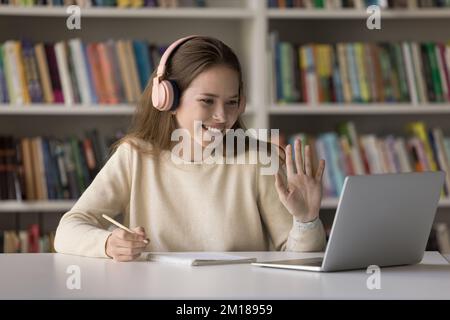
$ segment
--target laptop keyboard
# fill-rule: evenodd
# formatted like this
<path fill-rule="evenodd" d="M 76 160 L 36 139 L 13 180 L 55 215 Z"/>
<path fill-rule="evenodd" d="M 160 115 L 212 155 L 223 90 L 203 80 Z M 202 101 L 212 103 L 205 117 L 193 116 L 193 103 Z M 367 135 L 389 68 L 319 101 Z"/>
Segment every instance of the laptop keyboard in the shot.
<path fill-rule="evenodd" d="M 318 266 L 318 267 L 322 266 L 323 258 L 310 258 L 306 259 L 293 259 L 277 261 L 271 261 L 266 263 L 278 264 L 293 265 L 312 266 Z"/>

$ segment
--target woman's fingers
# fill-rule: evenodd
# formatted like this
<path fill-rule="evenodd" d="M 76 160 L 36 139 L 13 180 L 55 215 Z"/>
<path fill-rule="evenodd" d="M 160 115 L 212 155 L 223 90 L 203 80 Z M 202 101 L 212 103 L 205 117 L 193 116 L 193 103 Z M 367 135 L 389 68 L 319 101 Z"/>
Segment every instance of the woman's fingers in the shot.
<path fill-rule="evenodd" d="M 114 241 L 114 245 L 116 245 L 117 247 L 121 247 L 140 248 L 144 248 L 148 245 L 142 241 L 132 241 L 124 240 L 119 238 L 115 238 Z"/>
<path fill-rule="evenodd" d="M 288 181 L 294 176 L 294 172 L 292 156 L 292 149 L 291 145 L 287 145 L 286 150 L 286 172 Z"/>
<path fill-rule="evenodd" d="M 123 240 L 132 241 L 143 241 L 145 238 L 145 234 L 143 235 L 144 234 L 131 233 L 125 230 L 118 228 L 113 231 L 113 232 L 117 237 Z"/>
<path fill-rule="evenodd" d="M 316 173 L 316 177 L 315 177 L 318 182 L 320 182 L 322 179 L 324 171 L 325 165 L 325 160 L 321 159 L 319 163 L 319 165 Z"/>
<path fill-rule="evenodd" d="M 144 236 L 145 238 L 145 229 L 142 227 L 138 227 L 131 229 L 138 234 Z"/>
<path fill-rule="evenodd" d="M 302 153 L 302 144 L 300 139 L 296 139 L 295 144 L 295 160 L 296 164 L 297 174 L 304 174 L 310 177 L 313 177 L 312 162 L 312 153 L 310 144 L 305 146 L 304 159 Z M 323 158 L 319 163 L 319 167 L 316 173 L 316 179 L 318 176 L 321 180 L 323 174 L 323 170 L 325 165 Z M 289 144 L 288 146 L 287 151 L 287 156 L 291 156 L 291 149 Z M 287 159 L 287 167 L 292 166 L 292 160 L 290 164 L 289 164 Z"/>
<path fill-rule="evenodd" d="M 148 244 L 150 240 L 147 238 L 146 237 L 146 233 L 144 228 L 140 226 L 140 227 L 133 228 L 132 230 L 135 232 L 139 235 L 143 236 L 145 238 L 144 241 L 145 242 Z"/>
<path fill-rule="evenodd" d="M 305 174 L 310 177 L 312 176 L 312 161 L 311 157 L 312 157 L 311 153 L 311 149 L 309 145 L 306 145 L 305 150 Z"/>
<path fill-rule="evenodd" d="M 297 174 L 301 174 L 299 175 L 305 174 L 310 177 L 313 175 L 312 172 L 312 154 L 310 145 L 306 145 L 305 148 L 304 157 L 303 159 L 302 152 L 302 143 L 300 139 L 296 139 L 295 142 L 295 158 L 296 168 Z"/>
<path fill-rule="evenodd" d="M 118 261 L 127 261 L 134 260 L 136 256 L 138 258 L 143 251 L 144 253 L 145 247 L 131 247 L 131 242 L 126 244 L 130 246 L 123 247 L 118 245 L 119 241 L 118 242 L 116 238 L 116 241 L 111 242 L 111 248 L 109 252 L 109 256 Z"/>
<path fill-rule="evenodd" d="M 301 150 L 302 146 L 301 140 L 300 139 L 296 139 L 295 142 L 295 154 L 296 166 L 297 174 L 302 174 L 304 173 L 303 164 L 303 159 Z"/>

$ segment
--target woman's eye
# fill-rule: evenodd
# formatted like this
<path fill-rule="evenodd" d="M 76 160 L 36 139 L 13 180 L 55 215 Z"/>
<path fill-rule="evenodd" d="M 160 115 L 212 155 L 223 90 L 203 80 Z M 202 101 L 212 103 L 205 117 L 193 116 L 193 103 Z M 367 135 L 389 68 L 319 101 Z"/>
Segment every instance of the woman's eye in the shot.
<path fill-rule="evenodd" d="M 210 99 L 201 99 L 200 101 L 205 103 L 207 104 L 211 104 L 214 102 Z"/>
<path fill-rule="evenodd" d="M 202 101 L 200 102 L 210 105 L 214 103 L 215 102 L 211 99 L 201 99 L 198 101 Z M 228 105 L 232 106 L 236 106 L 238 103 L 238 101 L 231 101 L 227 103 Z"/>

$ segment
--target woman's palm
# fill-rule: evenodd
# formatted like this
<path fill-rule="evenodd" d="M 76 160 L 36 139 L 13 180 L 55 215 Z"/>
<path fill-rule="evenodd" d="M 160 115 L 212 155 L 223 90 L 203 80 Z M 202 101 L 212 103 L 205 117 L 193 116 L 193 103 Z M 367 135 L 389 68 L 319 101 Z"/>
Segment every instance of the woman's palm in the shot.
<path fill-rule="evenodd" d="M 289 212 L 294 216 L 304 221 L 314 220 L 318 215 L 320 209 L 320 205 L 322 197 L 322 179 L 325 166 L 325 161 L 321 159 L 314 175 L 312 171 L 311 151 L 308 145 L 305 148 L 305 155 L 304 168 L 301 152 L 301 143 L 298 138 L 295 143 L 295 165 L 298 173 L 294 173 L 294 167 L 291 147 L 289 144 L 286 149 L 286 160 L 287 186 L 285 186 L 279 174 L 276 175 L 276 187 L 280 200 Z"/>

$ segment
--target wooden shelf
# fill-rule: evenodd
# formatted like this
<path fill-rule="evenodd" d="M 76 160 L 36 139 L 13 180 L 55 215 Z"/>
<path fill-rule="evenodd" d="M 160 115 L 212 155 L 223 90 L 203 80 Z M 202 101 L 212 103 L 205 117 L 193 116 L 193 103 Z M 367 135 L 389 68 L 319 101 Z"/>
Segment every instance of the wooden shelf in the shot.
<path fill-rule="evenodd" d="M 293 115 L 297 114 L 304 115 L 329 115 L 344 114 L 348 115 L 371 114 L 435 114 L 439 115 L 444 114 L 450 114 L 450 104 L 425 104 L 421 105 L 401 104 L 330 104 L 318 105 L 296 104 L 289 105 L 275 105 L 268 110 L 271 115 L 283 115 L 281 114 Z"/>
<path fill-rule="evenodd" d="M 81 16 L 84 18 L 178 18 L 211 19 L 228 19 L 233 20 L 250 19 L 254 17 L 255 13 L 251 9 L 245 8 L 173 8 L 174 9 L 166 8 L 102 8 L 92 7 L 90 8 L 81 8 Z M 24 7 L 0 5 L 0 16 L 19 16 L 62 17 L 67 18 L 66 7 L 48 7 L 44 6 Z"/>
<path fill-rule="evenodd" d="M 18 202 L 16 201 L 9 200 L 7 201 L 0 201 L 0 212 L 48 212 L 63 213 L 67 211 L 72 208 L 75 203 L 75 200 L 65 200 L 43 201 Z"/>
<path fill-rule="evenodd" d="M 134 106 L 125 104 L 121 105 L 73 105 L 69 106 L 61 104 L 38 104 L 18 106 L 4 105 L 6 104 L 0 105 L 0 115 L 41 115 L 45 116 L 50 115 L 96 115 L 100 116 L 113 115 L 121 116 L 134 114 Z"/>
<path fill-rule="evenodd" d="M 0 212 L 45 212 L 64 213 L 72 208 L 76 201 L 74 200 L 66 200 L 44 201 L 19 202 L 15 201 L 7 200 L 9 201 L 0 201 Z M 338 204 L 339 198 L 325 198 L 322 200 L 321 209 L 336 209 Z M 446 198 L 439 201 L 439 208 L 450 208 L 450 199 Z"/>
<path fill-rule="evenodd" d="M 414 106 L 407 104 L 403 105 L 399 104 L 360 104 L 342 105 L 338 104 L 320 105 L 315 106 L 303 104 L 294 104 L 290 105 L 277 105 L 269 109 L 269 113 L 273 115 L 285 114 L 292 115 L 299 114 L 303 115 L 307 114 L 318 115 L 351 114 L 450 114 L 450 104 L 435 105 L 431 104 Z M 69 106 L 61 104 L 37 104 L 18 106 L 12 106 L 8 104 L 0 104 L 0 115 L 97 115 L 101 116 L 116 115 L 131 115 L 135 112 L 133 105 L 122 104 L 118 105 L 73 105 Z M 245 115 L 250 115 L 255 113 L 255 109 L 251 106 L 247 106 Z"/>
<path fill-rule="evenodd" d="M 347 9 L 335 9 L 331 10 L 327 9 L 267 9 L 267 15 L 269 19 L 366 19 L 369 15 L 365 10 Z M 450 8 L 442 8 L 440 9 L 422 9 L 400 10 L 381 10 L 381 19 L 423 19 L 446 18 L 450 18 Z"/>
<path fill-rule="evenodd" d="M 89 8 L 81 8 L 81 13 L 83 18 L 184 18 L 207 19 L 221 19 L 240 20 L 251 19 L 256 16 L 256 11 L 249 8 L 217 8 L 213 7 L 203 8 L 122 8 L 93 7 Z M 366 19 L 368 15 L 365 10 L 347 9 L 277 9 L 272 8 L 266 10 L 267 18 L 272 19 Z M 32 16 L 55 17 L 67 17 L 66 7 L 52 7 L 42 6 L 24 7 L 4 5 L 0 5 L 0 16 Z M 419 19 L 450 18 L 450 9 L 446 8 L 439 9 L 390 10 L 383 10 L 380 16 L 384 19 Z"/>

